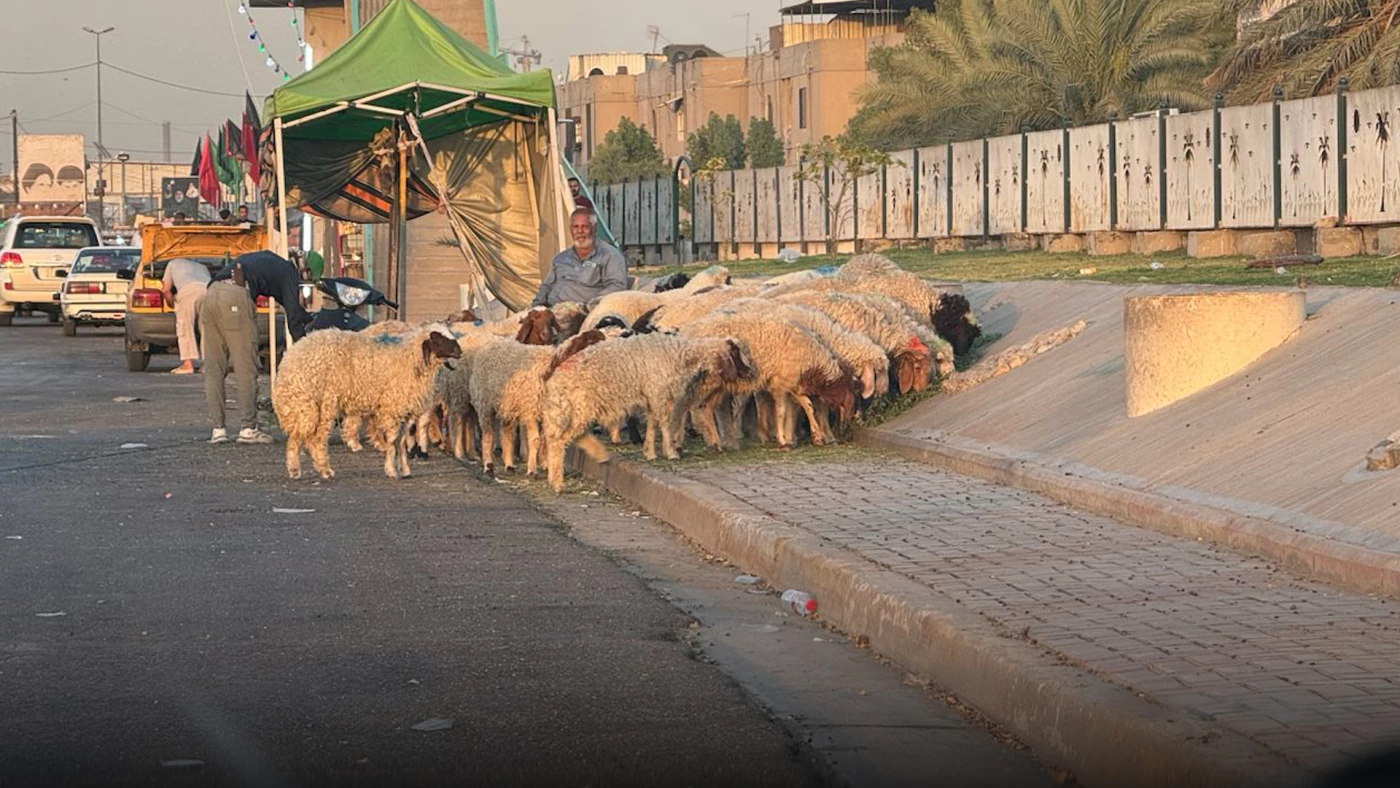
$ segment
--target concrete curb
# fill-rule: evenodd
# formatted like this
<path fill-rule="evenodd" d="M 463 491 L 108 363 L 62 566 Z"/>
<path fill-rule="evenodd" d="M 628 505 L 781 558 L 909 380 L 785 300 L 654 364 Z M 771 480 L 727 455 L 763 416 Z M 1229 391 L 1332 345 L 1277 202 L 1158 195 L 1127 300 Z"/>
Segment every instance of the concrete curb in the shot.
<path fill-rule="evenodd" d="M 586 460 L 583 470 L 610 490 L 666 521 L 710 551 L 781 587 L 796 587 L 813 593 L 820 603 L 819 615 L 848 633 L 868 635 L 873 648 L 957 694 L 1025 741 L 1046 761 L 1067 768 L 1088 786 L 1284 786 L 1296 783 L 1300 775 L 1275 754 L 1230 731 L 1185 719 L 1149 699 L 1088 673 L 919 583 L 772 517 L 710 485 L 654 471 L 616 457 L 604 466 Z"/>
<path fill-rule="evenodd" d="M 1173 498 L 1126 484 L 1113 484 L 1073 475 L 1065 470 L 1002 454 L 989 448 L 975 448 L 907 437 L 883 429 L 859 430 L 854 442 L 867 447 L 889 450 L 907 458 L 964 475 L 1032 491 L 1079 509 L 1174 536 L 1212 541 L 1238 552 L 1263 556 L 1302 576 L 1363 593 L 1400 598 L 1400 555 L 1329 539 L 1285 524 Z"/>

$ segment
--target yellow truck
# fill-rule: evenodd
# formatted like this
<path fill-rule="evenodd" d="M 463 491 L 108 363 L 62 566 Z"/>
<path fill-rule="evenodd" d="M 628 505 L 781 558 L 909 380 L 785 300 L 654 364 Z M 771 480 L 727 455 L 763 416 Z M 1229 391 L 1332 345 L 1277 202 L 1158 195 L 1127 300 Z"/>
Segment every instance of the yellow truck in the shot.
<path fill-rule="evenodd" d="M 173 259 L 188 259 L 205 265 L 212 274 L 220 270 L 228 259 L 267 248 L 267 236 L 263 226 L 247 223 L 229 225 L 174 222 L 149 223 L 141 229 L 141 255 L 139 264 L 129 275 L 133 281 L 127 296 L 125 324 L 127 370 L 134 372 L 146 371 L 152 353 L 165 353 L 177 349 L 174 305 L 165 300 L 162 287 L 166 265 Z M 259 347 L 264 362 L 268 339 L 268 302 L 260 297 L 257 301 L 258 313 Z M 279 310 L 277 320 L 279 337 L 285 335 L 284 318 Z"/>

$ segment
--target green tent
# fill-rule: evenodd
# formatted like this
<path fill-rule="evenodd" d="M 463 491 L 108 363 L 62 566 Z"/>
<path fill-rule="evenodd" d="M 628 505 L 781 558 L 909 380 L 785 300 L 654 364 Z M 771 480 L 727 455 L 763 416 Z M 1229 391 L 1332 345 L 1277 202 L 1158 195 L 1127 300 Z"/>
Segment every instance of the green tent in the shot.
<path fill-rule="evenodd" d="M 279 169 L 285 179 L 286 206 L 327 218 L 357 223 L 389 222 L 397 239 L 385 289 L 403 305 L 411 272 L 403 263 L 403 221 L 436 212 L 445 213 L 465 262 L 455 280 L 421 282 L 434 289 L 470 285 L 476 301 L 495 297 L 512 310 L 526 307 L 551 259 L 564 246 L 568 194 L 555 138 L 553 82 L 549 71 L 516 73 L 457 34 L 411 0 L 392 0 L 358 33 L 311 70 L 287 82 L 266 100 L 265 113 L 273 130 L 271 169 L 260 182 L 271 204 L 278 205 Z"/>

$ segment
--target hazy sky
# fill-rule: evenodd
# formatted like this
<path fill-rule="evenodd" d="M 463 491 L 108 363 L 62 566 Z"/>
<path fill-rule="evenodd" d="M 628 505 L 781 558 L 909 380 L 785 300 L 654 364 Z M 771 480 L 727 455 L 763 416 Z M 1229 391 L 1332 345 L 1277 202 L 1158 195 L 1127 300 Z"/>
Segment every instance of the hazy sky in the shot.
<path fill-rule="evenodd" d="M 281 83 L 249 37 L 247 18 L 236 14 L 237 0 L 5 0 L 0 25 L 7 32 L 0 53 L 0 114 L 17 108 L 24 133 L 81 133 L 87 137 L 91 154 L 96 136 L 96 74 L 94 68 L 51 74 L 14 74 L 86 65 L 95 61 L 94 37 L 81 28 L 116 28 L 102 37 L 102 60 L 117 67 L 193 89 L 237 95 L 215 95 L 152 82 L 108 68 L 102 69 L 104 145 L 114 154 L 124 149 L 137 159 L 158 158 L 162 147 L 160 121 L 172 121 L 173 160 L 190 160 L 198 135 L 227 118 L 238 121 L 243 108 L 242 92 L 250 86 L 255 95 L 265 94 Z M 544 67 L 562 71 L 568 54 L 605 51 L 646 51 L 652 45 L 646 27 L 657 25 L 665 42 L 706 44 L 722 51 L 743 52 L 746 18 L 732 15 L 748 13 L 750 41 L 777 20 L 778 0 L 591 0 L 497 0 L 501 46 L 519 47 L 522 34 L 544 55 Z M 271 55 L 299 73 L 291 12 L 279 9 L 256 9 L 254 19 Z M 0 118 L 0 169 L 10 169 L 10 122 Z"/>

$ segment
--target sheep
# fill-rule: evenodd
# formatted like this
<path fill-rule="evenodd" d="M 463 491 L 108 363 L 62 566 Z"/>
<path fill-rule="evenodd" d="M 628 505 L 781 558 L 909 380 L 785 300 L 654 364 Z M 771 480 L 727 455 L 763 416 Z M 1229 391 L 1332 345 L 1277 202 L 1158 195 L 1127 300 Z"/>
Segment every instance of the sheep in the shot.
<path fill-rule="evenodd" d="M 820 310 L 847 329 L 865 334 L 884 350 L 889 357 L 892 385 L 898 394 L 924 390 L 929 384 L 935 363 L 940 377 L 952 372 L 953 353 L 950 346 L 937 350 L 931 348 L 920 335 L 919 327 L 898 305 L 883 297 L 853 295 L 835 292 L 798 291 L 774 299 L 781 302 L 798 304 Z M 940 339 L 941 346 L 948 344 Z"/>
<path fill-rule="evenodd" d="M 657 307 L 672 303 L 715 286 L 727 285 L 731 282 L 728 269 L 722 266 L 712 266 L 697 273 L 682 287 L 661 292 L 647 292 L 627 290 L 610 293 L 590 303 L 588 316 L 580 329 L 585 331 L 596 327 L 601 320 L 611 315 L 619 317 L 628 325 L 632 325 L 645 313 Z"/>
<path fill-rule="evenodd" d="M 697 384 L 710 378 L 719 383 L 735 383 L 753 374 L 738 343 L 729 337 L 693 338 L 654 334 L 596 344 L 560 362 L 551 372 L 546 387 L 544 422 L 548 480 L 555 492 L 562 491 L 564 454 L 569 443 L 574 442 L 595 460 L 605 462 L 610 458 L 604 445 L 586 432 L 592 423 L 614 423 L 640 407 L 647 410 L 645 453 L 648 460 L 655 460 L 658 433 L 664 456 L 677 460 L 683 417 L 697 391 Z"/>
<path fill-rule="evenodd" d="M 289 347 L 273 392 L 274 412 L 287 435 L 286 466 L 289 477 L 296 479 L 301 476 L 300 453 L 305 445 L 322 479 L 334 478 L 325 444 L 337 414 L 370 416 L 385 448 L 385 473 L 391 478 L 411 475 L 403 445 L 403 420 L 421 414 L 433 385 L 437 369 L 444 359 L 460 357 L 459 345 L 439 330 L 424 329 L 404 334 L 366 335 L 327 328 Z"/>
<path fill-rule="evenodd" d="M 523 344 L 506 340 L 486 342 L 477 349 L 473 361 L 469 385 L 470 399 L 481 425 L 483 470 L 489 474 L 494 473 L 494 454 L 496 431 L 500 430 L 503 463 L 508 472 L 515 469 L 516 430 L 521 426 L 525 427 L 527 475 L 535 476 L 540 452 L 540 427 L 546 375 L 562 360 L 590 345 L 603 341 L 607 337 L 600 331 L 584 331 L 559 348 Z"/>
<path fill-rule="evenodd" d="M 468 455 L 475 455 L 475 432 L 479 428 L 476 410 L 472 405 L 470 397 L 470 381 L 475 353 L 480 347 L 496 338 L 485 331 L 458 335 L 457 342 L 462 355 L 451 367 L 445 366 L 439 369 L 434 395 L 435 403 L 440 403 L 445 413 L 447 446 L 457 460 L 461 460 Z"/>
<path fill-rule="evenodd" d="M 813 427 L 813 441 L 819 445 L 822 441 L 812 397 L 836 409 L 839 420 L 845 421 L 853 413 L 858 384 L 852 375 L 820 340 L 806 329 L 761 315 L 715 314 L 688 324 L 682 332 L 683 336 L 732 337 L 740 341 L 753 361 L 756 374 L 752 379 L 709 386 L 692 416 L 711 448 L 722 448 L 714 417 L 715 409 L 725 394 L 741 398 L 762 391 L 773 397 L 778 424 L 777 439 L 780 447 L 793 445 L 792 436 L 785 428 L 789 397 L 804 409 Z M 737 448 L 738 428 L 732 419 L 727 435 L 728 442 Z"/>
<path fill-rule="evenodd" d="M 719 306 L 737 299 L 759 295 L 760 287 L 749 284 L 711 287 L 695 293 L 686 298 L 669 301 L 650 311 L 648 316 L 639 317 L 633 325 L 633 329 L 643 331 L 653 328 L 663 330 L 682 328 L 685 324 L 708 314 Z"/>
<path fill-rule="evenodd" d="M 858 278 L 871 275 L 882 275 L 903 272 L 903 269 L 886 256 L 874 253 L 868 253 L 854 256 L 838 269 L 834 276 L 841 278 Z"/>

